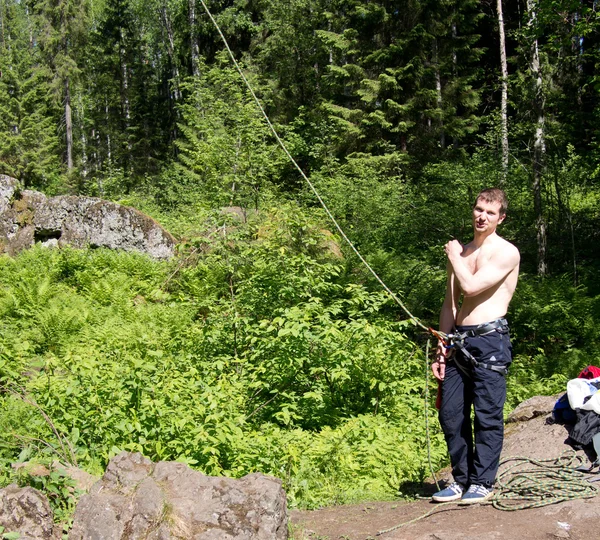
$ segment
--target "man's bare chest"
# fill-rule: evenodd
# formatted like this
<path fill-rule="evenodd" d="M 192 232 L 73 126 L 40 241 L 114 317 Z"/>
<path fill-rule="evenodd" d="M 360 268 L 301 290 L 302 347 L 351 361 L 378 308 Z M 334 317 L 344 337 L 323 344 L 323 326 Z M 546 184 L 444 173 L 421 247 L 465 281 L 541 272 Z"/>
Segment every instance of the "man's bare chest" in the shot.
<path fill-rule="evenodd" d="M 463 252 L 461 256 L 470 272 L 474 274 L 486 264 L 491 258 L 492 254 L 490 250 L 481 248 L 475 249 L 470 248 L 467 246 Z"/>

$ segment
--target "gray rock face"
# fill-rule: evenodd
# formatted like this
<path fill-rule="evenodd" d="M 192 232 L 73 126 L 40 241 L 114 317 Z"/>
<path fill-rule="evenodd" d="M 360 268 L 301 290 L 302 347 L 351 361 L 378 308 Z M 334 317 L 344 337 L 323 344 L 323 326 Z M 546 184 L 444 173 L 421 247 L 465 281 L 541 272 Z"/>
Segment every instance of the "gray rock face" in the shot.
<path fill-rule="evenodd" d="M 249 475 L 238 480 L 206 476 L 178 462 L 160 462 L 155 464 L 138 453 L 122 452 L 110 462 L 102 479 L 93 486 L 89 493 L 81 498 L 76 510 L 73 527 L 69 536 L 69 540 L 132 540 L 136 539 L 163 540 L 172 539 L 203 540 L 282 540 L 287 538 L 287 514 L 285 493 L 279 480 L 256 473 Z"/>
<path fill-rule="evenodd" d="M 552 413 L 555 403 L 559 396 L 535 396 L 523 402 L 514 409 L 507 418 L 507 423 L 527 421 L 540 416 L 544 416 Z"/>
<path fill-rule="evenodd" d="M 16 179 L 0 174 L 0 247 L 3 251 L 12 255 L 40 241 L 50 246 L 67 244 L 80 248 L 87 246 L 139 251 L 158 259 L 170 258 L 174 253 L 175 239 L 153 219 L 137 210 L 97 198 L 69 196 L 47 197 L 41 193 L 27 190 L 19 192 Z"/>
<path fill-rule="evenodd" d="M 11 485 L 0 490 L 0 525 L 4 528 L 4 532 L 19 532 L 21 540 L 39 540 L 55 538 L 53 528 L 53 516 L 47 498 L 41 493 L 32 487 L 21 488 L 15 485 Z"/>

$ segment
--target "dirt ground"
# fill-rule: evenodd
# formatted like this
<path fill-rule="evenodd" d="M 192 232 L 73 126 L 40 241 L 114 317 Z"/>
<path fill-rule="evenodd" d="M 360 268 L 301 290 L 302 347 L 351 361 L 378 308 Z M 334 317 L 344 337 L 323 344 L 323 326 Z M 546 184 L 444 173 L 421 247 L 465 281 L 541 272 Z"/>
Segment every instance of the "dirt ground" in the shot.
<path fill-rule="evenodd" d="M 456 503 L 440 505 L 424 498 L 411 502 L 376 502 L 326 508 L 314 511 L 294 511 L 290 513 L 292 536 L 293 540 L 366 540 L 371 539 L 396 540 L 546 540 L 558 538 L 587 540 L 600 539 L 600 495 L 590 499 L 578 499 L 538 508 L 514 511 L 504 511 L 496 509 L 489 505 L 460 506 Z M 565 426 L 547 423 L 548 414 L 543 414 L 532 419 L 507 425 L 503 457 L 523 456 L 540 460 L 556 458 L 572 447 L 564 443 L 569 434 Z M 431 482 L 420 486 L 419 492 L 425 497 L 435 491 L 435 485 Z M 446 481 L 449 476 L 449 470 L 438 473 L 438 480 Z M 590 476 L 590 480 L 600 480 L 599 476 Z M 553 397 L 547 403 L 553 403 Z"/>

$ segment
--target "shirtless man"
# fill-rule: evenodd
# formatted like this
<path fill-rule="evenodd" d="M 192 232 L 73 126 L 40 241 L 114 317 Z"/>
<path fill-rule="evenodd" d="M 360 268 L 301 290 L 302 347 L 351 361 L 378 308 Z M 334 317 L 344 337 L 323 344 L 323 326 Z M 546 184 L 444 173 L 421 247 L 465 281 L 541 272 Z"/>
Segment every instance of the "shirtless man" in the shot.
<path fill-rule="evenodd" d="M 505 218 L 507 203 L 504 191 L 493 188 L 482 191 L 477 197 L 472 211 L 474 239 L 464 247 L 456 239 L 446 243 L 445 250 L 448 258 L 447 271 L 447 289 L 440 317 L 440 331 L 454 335 L 452 348 L 448 349 L 443 342 L 439 342 L 432 368 L 433 374 L 442 384 L 442 397 L 439 417 L 449 451 L 454 481 L 451 485 L 433 495 L 433 501 L 446 502 L 460 499 L 462 505 L 482 502 L 491 498 L 503 442 L 503 407 L 506 396 L 506 373 L 512 357 L 508 325 L 504 317 L 517 284 L 520 258 L 518 248 L 496 235 L 496 228 Z M 471 424 L 471 406 L 475 412 L 474 441 Z"/>

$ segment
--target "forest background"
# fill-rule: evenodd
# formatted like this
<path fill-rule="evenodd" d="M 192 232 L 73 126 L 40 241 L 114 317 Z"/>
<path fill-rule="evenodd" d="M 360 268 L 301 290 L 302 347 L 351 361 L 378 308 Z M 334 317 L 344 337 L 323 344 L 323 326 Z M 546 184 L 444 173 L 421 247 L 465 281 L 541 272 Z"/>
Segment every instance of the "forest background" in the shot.
<path fill-rule="evenodd" d="M 34 484 L 47 490 L 61 520 L 70 513 L 76 497 L 63 474 L 40 478 L 9 467 L 14 461 L 72 462 L 98 474 L 119 450 L 140 451 L 154 460 L 179 459 L 209 474 L 242 475 L 256 470 L 282 477 L 291 506 L 309 507 L 407 494 L 405 487 L 429 474 L 428 453 L 436 467 L 445 462 L 445 449 L 432 406 L 428 407 L 431 451 L 427 453 L 425 338 L 342 244 L 314 197 L 274 140 L 199 0 L 0 0 L 0 172 L 18 178 L 24 188 L 101 197 L 142 208 L 181 239 L 179 254 L 171 263 L 101 250 L 37 249 L 0 261 L 0 402 L 0 480 Z M 531 395 L 557 392 L 586 365 L 598 363 L 597 325 L 600 321 L 599 249 L 600 23 L 597 0 L 417 0 L 377 1 L 355 0 L 209 0 L 207 4 L 287 147 L 368 261 L 420 320 L 435 327 L 446 284 L 442 245 L 451 238 L 469 241 L 471 203 L 480 188 L 499 185 L 508 192 L 510 207 L 501 234 L 519 247 L 522 257 L 521 278 L 509 314 L 514 345 L 507 410 Z M 247 219 L 238 221 L 220 208 L 243 207 Z"/>

